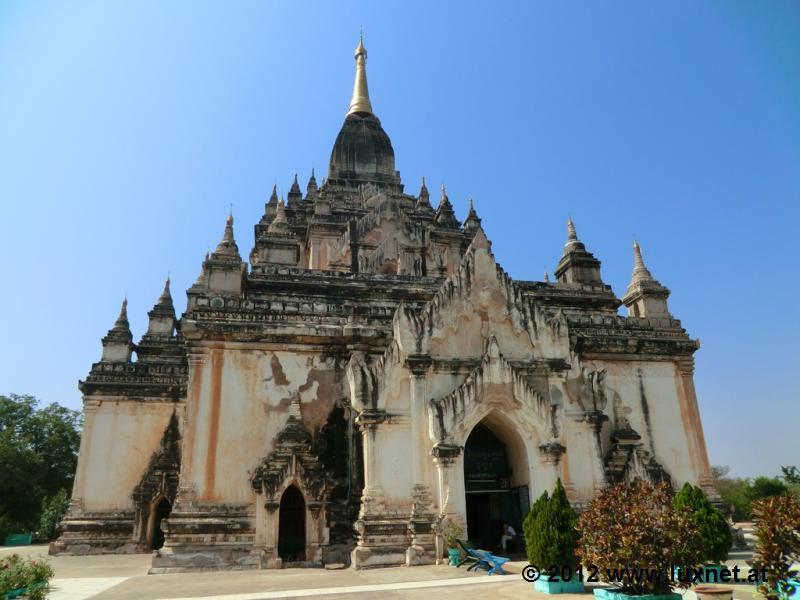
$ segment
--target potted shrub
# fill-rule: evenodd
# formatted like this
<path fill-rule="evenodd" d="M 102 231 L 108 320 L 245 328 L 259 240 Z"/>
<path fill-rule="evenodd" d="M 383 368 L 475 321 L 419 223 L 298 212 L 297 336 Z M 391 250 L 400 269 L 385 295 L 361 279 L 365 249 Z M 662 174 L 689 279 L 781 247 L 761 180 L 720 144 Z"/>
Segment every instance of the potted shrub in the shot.
<path fill-rule="evenodd" d="M 732 544 L 732 538 L 730 528 L 723 514 L 709 502 L 705 494 L 699 487 L 686 483 L 673 499 L 673 504 L 676 509 L 687 511 L 691 514 L 696 529 L 700 532 L 704 545 L 704 556 L 706 563 L 703 568 L 705 572 L 703 579 L 706 583 L 721 583 L 721 572 L 723 568 Z M 686 575 L 676 573 L 676 577 L 686 577 Z"/>
<path fill-rule="evenodd" d="M 548 593 L 582 593 L 585 587 L 576 572 L 578 561 L 575 554 L 578 538 L 577 524 L 578 515 L 568 502 L 564 488 L 559 478 L 552 495 L 548 497 L 547 491 L 536 501 L 525 521 L 523 528 L 525 536 L 528 561 L 540 569 L 541 575 L 533 584 L 536 590 Z"/>
<path fill-rule="evenodd" d="M 680 594 L 672 593 L 674 588 L 687 588 L 689 584 L 673 579 L 671 571 L 673 564 L 696 568 L 701 564 L 704 553 L 703 542 L 689 512 L 673 507 L 669 485 L 663 483 L 656 486 L 642 480 L 636 480 L 629 484 L 620 484 L 605 490 L 589 503 L 585 511 L 580 515 L 578 527 L 580 536 L 577 553 L 582 562 L 586 577 L 590 568 L 600 579 L 613 587 L 593 590 L 598 600 L 622 600 L 633 597 L 643 600 L 680 600 Z"/>
<path fill-rule="evenodd" d="M 759 569 L 764 568 L 768 579 L 760 583 L 757 589 L 759 594 L 770 600 L 800 599 L 800 576 L 797 569 L 791 567 L 800 561 L 800 499 L 792 495 L 786 495 L 760 499 L 755 502 L 752 510 L 756 540 L 756 545 L 753 566 Z"/>
<path fill-rule="evenodd" d="M 0 561 L 0 598 L 4 600 L 23 596 L 30 600 L 44 600 L 49 590 L 49 581 L 53 576 L 53 571 L 47 561 L 41 560 L 26 560 L 15 553 Z"/>
<path fill-rule="evenodd" d="M 460 524 L 452 518 L 448 517 L 443 522 L 440 529 L 440 533 L 445 543 L 448 553 L 450 565 L 458 565 L 460 558 L 460 552 L 457 540 L 461 538 L 464 532 Z"/>

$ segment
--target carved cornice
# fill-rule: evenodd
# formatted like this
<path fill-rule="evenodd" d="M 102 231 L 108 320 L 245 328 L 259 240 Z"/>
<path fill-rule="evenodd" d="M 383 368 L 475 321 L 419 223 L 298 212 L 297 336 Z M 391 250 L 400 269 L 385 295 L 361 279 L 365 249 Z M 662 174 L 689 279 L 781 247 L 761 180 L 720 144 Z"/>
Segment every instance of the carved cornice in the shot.
<path fill-rule="evenodd" d="M 508 384 L 511 388 L 514 403 L 529 409 L 541 425 L 540 429 L 544 432 L 553 432 L 553 414 L 548 400 L 529 384 L 526 372 L 515 367 L 502 356 L 496 339 L 492 337 L 487 340 L 485 353 L 480 363 L 455 390 L 439 399 L 430 399 L 429 404 L 429 423 L 431 435 L 434 442 L 447 445 L 452 443 L 454 429 L 466 421 L 466 416 L 484 399 L 486 384 Z"/>
<path fill-rule="evenodd" d="M 423 377 L 429 369 L 432 363 L 431 356 L 426 354 L 415 354 L 413 355 L 409 355 L 406 359 L 406 365 L 415 377 Z"/>

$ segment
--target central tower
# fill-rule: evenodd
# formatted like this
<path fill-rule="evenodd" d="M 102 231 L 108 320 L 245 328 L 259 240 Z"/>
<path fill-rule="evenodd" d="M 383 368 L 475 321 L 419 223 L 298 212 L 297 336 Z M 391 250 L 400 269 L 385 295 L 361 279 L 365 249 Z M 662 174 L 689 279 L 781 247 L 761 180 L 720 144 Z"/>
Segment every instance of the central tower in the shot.
<path fill-rule="evenodd" d="M 399 173 L 395 169 L 394 151 L 390 140 L 373 111 L 369 95 L 366 70 L 367 52 L 361 38 L 355 52 L 356 69 L 352 99 L 343 125 L 336 139 L 331 155 L 328 176 L 330 182 L 347 187 L 354 187 L 367 183 L 382 187 L 401 188 Z"/>

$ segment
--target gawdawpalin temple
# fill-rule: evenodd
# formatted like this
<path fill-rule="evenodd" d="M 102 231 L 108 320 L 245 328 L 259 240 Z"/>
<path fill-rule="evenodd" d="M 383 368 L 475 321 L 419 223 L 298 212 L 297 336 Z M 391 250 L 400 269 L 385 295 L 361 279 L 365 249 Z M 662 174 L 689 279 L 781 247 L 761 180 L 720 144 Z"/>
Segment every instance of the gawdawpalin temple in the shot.
<path fill-rule="evenodd" d="M 168 282 L 150 314 L 147 332 L 134 344 L 124 302 L 118 319 L 102 341 L 102 356 L 80 384 L 86 418 L 71 504 L 52 553 L 154 552 L 151 572 L 349 563 L 355 568 L 433 563 L 442 552 L 435 533 L 445 517 L 459 520 L 476 543 L 496 546 L 502 520 L 519 527 L 531 501 L 561 478 L 571 502 L 579 508 L 606 485 L 639 477 L 679 486 L 689 481 L 714 494 L 693 380 L 694 354 L 698 347 L 668 310 L 669 290 L 651 276 L 635 243 L 633 277 L 622 300 L 602 280 L 599 260 L 582 243 L 571 220 L 554 281 L 518 281 L 509 276 L 496 261 L 473 205 L 460 222 L 444 189 L 433 203 L 424 180 L 417 195 L 407 193 L 396 168 L 393 146 L 372 108 L 367 86 L 366 49 L 358 43 L 353 97 L 332 151 L 326 179 L 319 186 L 313 173 L 303 192 L 296 177 L 284 201 L 273 191 L 254 230 L 254 243 L 245 262 L 229 216 L 217 250 L 206 256 L 182 317 L 177 318 Z"/>

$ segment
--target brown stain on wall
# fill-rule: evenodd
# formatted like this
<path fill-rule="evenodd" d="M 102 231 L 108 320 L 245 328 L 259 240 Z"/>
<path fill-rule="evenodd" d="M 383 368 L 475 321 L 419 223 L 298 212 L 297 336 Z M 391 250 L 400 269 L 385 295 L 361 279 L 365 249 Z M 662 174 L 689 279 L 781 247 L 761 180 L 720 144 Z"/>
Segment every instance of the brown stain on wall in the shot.
<path fill-rule="evenodd" d="M 190 371 L 191 375 L 186 404 L 186 410 L 182 418 L 182 434 L 184 437 L 184 441 L 182 445 L 182 472 L 184 472 L 183 465 L 187 466 L 192 465 L 194 449 L 196 424 L 199 404 L 200 393 L 204 368 L 204 361 L 199 359 Z"/>
<path fill-rule="evenodd" d="M 312 388 L 314 381 L 318 384 L 316 397 L 313 402 L 301 403 L 301 410 L 304 422 L 313 432 L 326 424 L 330 412 L 339 396 L 343 395 L 339 373 L 333 369 L 311 369 L 308 373 L 306 382 L 298 388 L 298 396 Z"/>
<path fill-rule="evenodd" d="M 695 428 L 692 422 L 691 410 L 689 406 L 689 401 L 686 395 L 686 391 L 683 385 L 683 380 L 680 369 L 675 367 L 675 387 L 678 392 L 678 403 L 681 413 L 681 420 L 683 423 L 683 430 L 686 435 L 686 445 L 689 451 L 689 459 L 692 464 L 692 470 L 698 475 L 700 475 L 700 470 L 701 460 L 697 453 L 697 445 L 694 433 Z"/>
<path fill-rule="evenodd" d="M 289 385 L 290 382 L 287 377 L 283 369 L 280 361 L 277 355 L 273 353 L 270 361 L 270 365 L 273 376 L 274 381 L 276 385 L 283 385 L 281 386 Z"/>
<path fill-rule="evenodd" d="M 204 496 L 207 499 L 213 498 L 215 492 L 217 448 L 218 444 L 221 397 L 222 369 L 224 361 L 224 356 L 222 350 L 213 350 L 211 358 L 211 402 L 209 418 L 209 435 L 206 456 L 205 472 L 206 476 L 206 488 Z"/>

